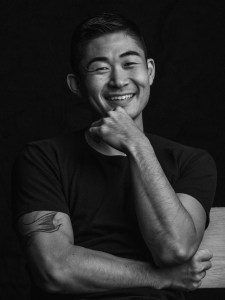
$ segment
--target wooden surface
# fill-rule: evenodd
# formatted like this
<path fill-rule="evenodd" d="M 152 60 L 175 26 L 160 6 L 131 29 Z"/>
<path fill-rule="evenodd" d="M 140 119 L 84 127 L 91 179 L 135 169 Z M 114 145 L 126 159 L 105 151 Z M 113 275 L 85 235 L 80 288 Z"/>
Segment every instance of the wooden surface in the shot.
<path fill-rule="evenodd" d="M 213 254 L 212 264 L 212 268 L 208 271 L 206 276 L 202 282 L 201 288 L 225 288 L 225 207 L 215 207 L 211 209 L 210 218 L 210 223 L 208 227 L 205 232 L 203 240 L 200 246 L 200 249 L 209 249 Z"/>

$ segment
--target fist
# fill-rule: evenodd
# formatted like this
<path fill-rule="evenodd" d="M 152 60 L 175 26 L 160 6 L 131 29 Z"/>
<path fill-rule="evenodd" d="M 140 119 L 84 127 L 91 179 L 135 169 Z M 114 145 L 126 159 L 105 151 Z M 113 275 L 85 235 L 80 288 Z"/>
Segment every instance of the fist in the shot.
<path fill-rule="evenodd" d="M 113 110 L 108 112 L 106 117 L 92 123 L 89 132 L 91 136 L 95 141 L 100 140 L 104 141 L 107 144 L 116 149 L 120 151 L 127 152 L 129 147 L 134 144 L 139 142 L 145 138 L 145 136 L 141 130 L 137 126 L 135 122 L 127 113 L 123 108 L 119 106 Z"/>
<path fill-rule="evenodd" d="M 196 289 L 200 287 L 202 282 L 202 280 L 206 275 L 207 270 L 208 270 L 212 267 L 211 260 L 213 256 L 211 252 L 210 251 L 206 249 L 207 250 L 201 250 L 197 251 L 195 255 L 192 258 L 192 259 L 184 264 L 177 266 L 175 266 L 167 270 L 169 274 L 166 272 L 169 279 L 170 284 L 170 288 L 180 290 L 191 291 Z"/>

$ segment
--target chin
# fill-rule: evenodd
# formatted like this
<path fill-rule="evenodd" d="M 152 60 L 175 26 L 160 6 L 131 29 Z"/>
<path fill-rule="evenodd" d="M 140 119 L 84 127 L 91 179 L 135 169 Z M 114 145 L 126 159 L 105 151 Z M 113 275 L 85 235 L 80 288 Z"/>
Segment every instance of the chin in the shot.
<path fill-rule="evenodd" d="M 125 108 L 124 108 L 128 115 L 134 120 L 140 117 L 141 115 L 141 111 L 137 110 L 138 109 L 133 109 L 129 107 Z"/>

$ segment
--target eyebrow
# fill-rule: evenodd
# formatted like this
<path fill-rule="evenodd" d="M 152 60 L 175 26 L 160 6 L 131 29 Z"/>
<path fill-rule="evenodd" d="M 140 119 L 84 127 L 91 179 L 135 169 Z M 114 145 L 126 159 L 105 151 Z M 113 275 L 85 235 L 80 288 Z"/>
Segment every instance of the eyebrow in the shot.
<path fill-rule="evenodd" d="M 108 58 L 106 57 L 96 57 L 92 59 L 88 62 L 88 63 L 86 67 L 87 70 L 91 64 L 97 61 L 100 62 L 98 61 L 103 62 L 108 62 Z M 122 58 L 128 56 L 136 56 L 141 57 L 140 53 L 139 53 L 135 51 L 127 51 L 123 53 L 118 57 Z"/>
<path fill-rule="evenodd" d="M 141 57 L 140 53 L 136 51 L 128 51 L 126 52 L 121 54 L 120 57 L 131 56 L 136 56 Z"/>

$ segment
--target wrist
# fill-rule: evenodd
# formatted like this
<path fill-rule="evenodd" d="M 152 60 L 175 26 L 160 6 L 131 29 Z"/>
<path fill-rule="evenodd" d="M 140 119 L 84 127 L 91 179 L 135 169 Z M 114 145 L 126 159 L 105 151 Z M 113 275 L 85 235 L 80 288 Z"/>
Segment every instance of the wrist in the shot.
<path fill-rule="evenodd" d="M 171 288 L 172 284 L 172 280 L 169 273 L 169 272 L 170 271 L 165 268 L 159 268 L 157 269 L 156 270 L 157 275 L 158 277 L 156 278 L 159 278 L 159 289 L 166 289 Z"/>
<path fill-rule="evenodd" d="M 138 153 L 146 149 L 150 149 L 152 147 L 148 138 L 142 133 L 142 135 L 137 137 L 136 139 L 136 137 L 132 139 L 132 138 L 128 140 L 125 146 L 126 152 L 127 155 L 135 157 Z"/>
<path fill-rule="evenodd" d="M 142 263 L 143 265 L 142 267 L 144 268 L 142 272 L 143 276 L 142 281 L 145 286 L 148 286 L 155 289 L 160 290 L 168 288 L 172 287 L 171 286 L 171 282 L 168 270 L 164 268 L 159 268 L 148 263 Z"/>

